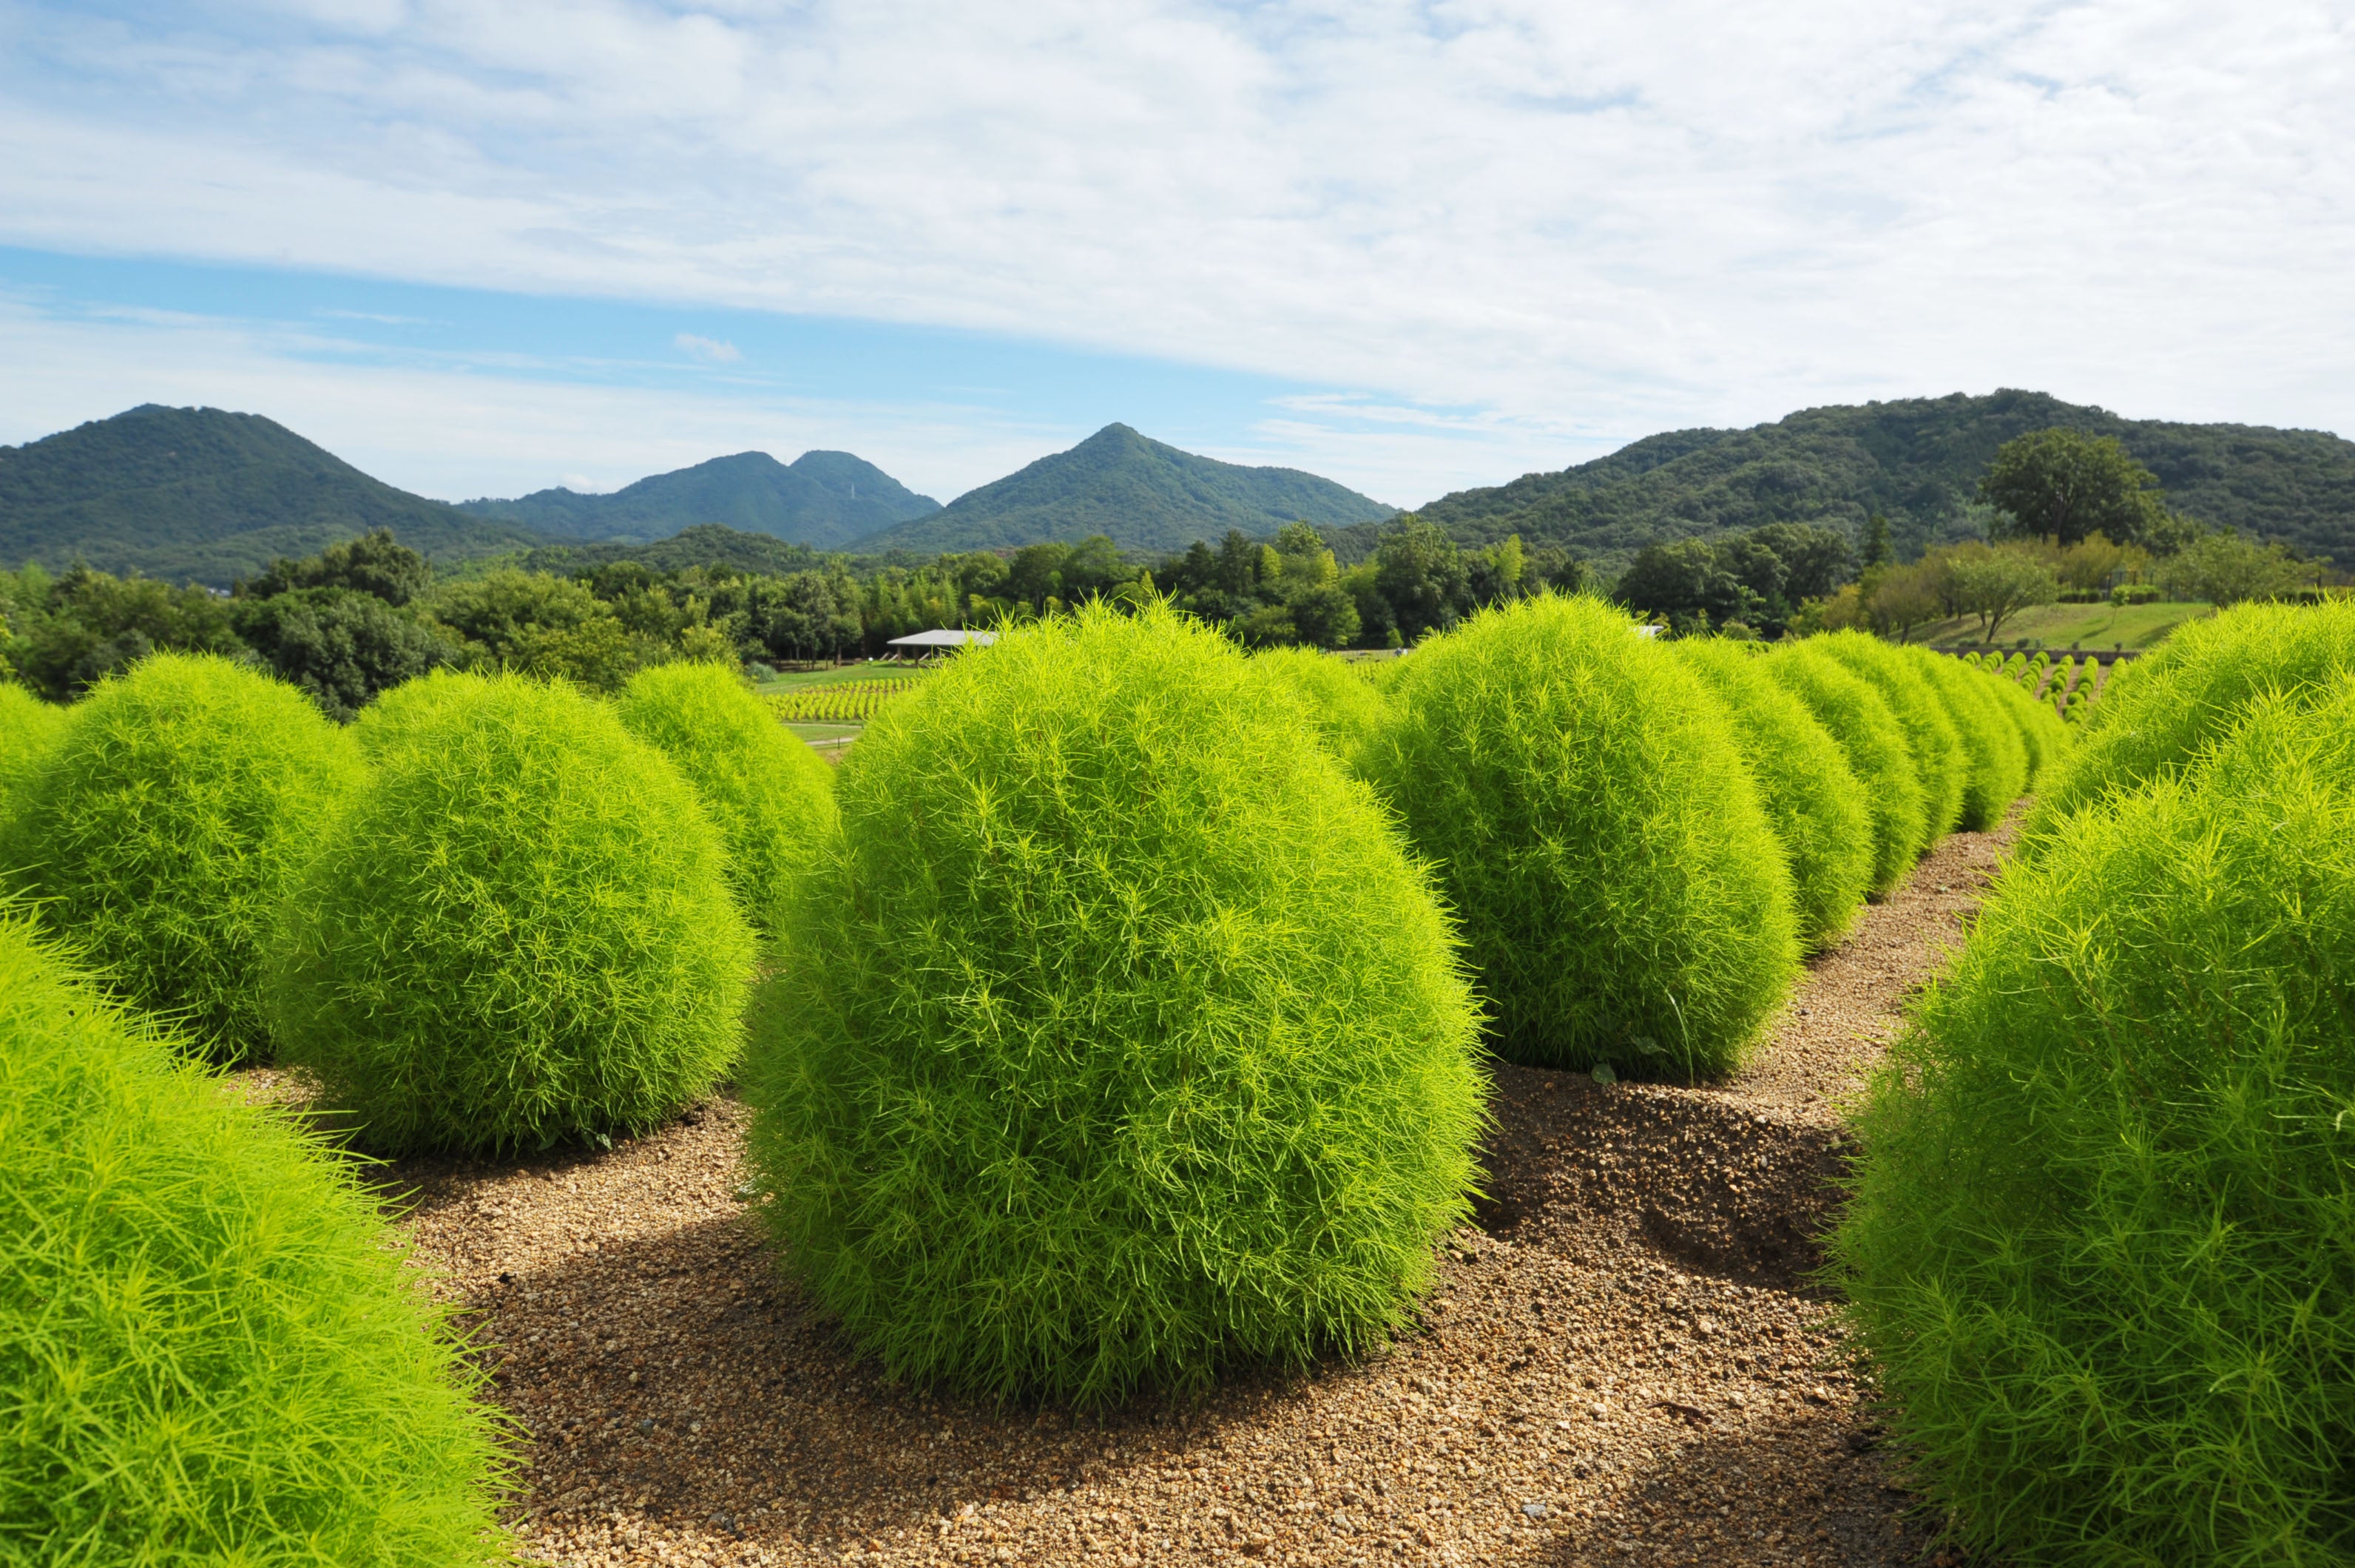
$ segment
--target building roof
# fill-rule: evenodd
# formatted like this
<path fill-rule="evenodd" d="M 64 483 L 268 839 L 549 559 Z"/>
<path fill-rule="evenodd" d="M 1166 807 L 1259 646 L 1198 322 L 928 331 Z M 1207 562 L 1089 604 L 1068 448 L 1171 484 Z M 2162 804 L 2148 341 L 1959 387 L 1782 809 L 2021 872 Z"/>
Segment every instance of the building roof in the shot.
<path fill-rule="evenodd" d="M 893 648 L 918 650 L 945 649 L 971 645 L 988 645 L 996 640 L 995 634 L 986 631 L 934 629 L 889 640 L 885 645 Z"/>

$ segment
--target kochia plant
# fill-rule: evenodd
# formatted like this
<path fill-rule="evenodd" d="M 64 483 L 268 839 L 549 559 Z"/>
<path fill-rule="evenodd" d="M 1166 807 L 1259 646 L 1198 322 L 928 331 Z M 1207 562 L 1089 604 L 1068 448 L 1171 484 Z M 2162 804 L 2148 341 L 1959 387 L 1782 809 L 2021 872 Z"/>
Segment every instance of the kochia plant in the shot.
<path fill-rule="evenodd" d="M 2249 603 L 2213 617 L 2181 624 L 2157 651 L 2114 671 L 2098 701 L 2080 722 L 2073 753 L 2046 786 L 2026 825 L 2024 838 L 2032 839 L 2055 830 L 2063 816 L 2181 767 L 2204 746 L 2232 728 L 2253 702 L 2271 691 L 2303 695 L 2307 700 L 2333 688 L 2338 677 L 2355 670 L 2355 599 L 2308 607 Z"/>
<path fill-rule="evenodd" d="M 354 744 L 296 688 L 218 656 L 158 654 L 99 686 L 70 710 L 67 731 L 22 793 L 0 848 L 0 859 L 52 931 L 70 937 L 125 1000 L 173 1015 L 218 1055 L 238 1056 L 265 1044 L 259 998 L 260 968 L 277 908 L 308 847 L 364 775 Z"/>
<path fill-rule="evenodd" d="M 748 1146 L 787 1265 L 893 1373 L 983 1393 L 1105 1403 L 1143 1384 L 1195 1388 L 1235 1362 L 1299 1366 L 1321 1352 L 1368 1349 L 1399 1326 L 1431 1276 L 1433 1246 L 1465 1215 L 1485 1083 L 1475 1060 L 1477 1018 L 1445 918 L 1382 811 L 1301 723 L 1298 707 L 1219 635 L 1157 606 L 1129 619 L 1094 604 L 962 655 L 876 719 L 842 766 L 840 829 L 783 909 L 775 975 L 761 993 L 741 1083 L 756 1113 Z"/>
<path fill-rule="evenodd" d="M 1663 645 L 1638 635 L 1625 615 L 1597 601 L 1545 595 L 1482 613 L 1405 659 L 1385 721 L 1364 750 L 1364 769 L 1401 815 L 1418 850 L 1434 860 L 1495 1019 L 1497 1048 L 1514 1061 L 1582 1068 L 1600 1061 L 1644 1075 L 1682 1079 L 1726 1072 L 1796 973 L 1791 879 L 1721 701 Z"/>
<path fill-rule="evenodd" d="M 16 796 L 57 745 L 67 725 L 67 709 L 41 700 L 26 688 L 0 678 L 0 826 L 4 826 Z"/>
<path fill-rule="evenodd" d="M 1930 1488 L 1971 1542 L 2008 1563 L 2340 1563 L 2355 1558 L 2355 1508 L 2347 1473 L 2355 1404 L 2355 1163 L 2348 1156 L 2355 1093 L 2355 690 L 2339 682 L 2328 701 L 2269 697 L 2207 761 L 2060 823 L 2038 861 L 2006 872 L 1950 978 L 1929 992 L 1858 1123 L 1864 1155 L 1834 1251 L 1857 1325 Z"/>
<path fill-rule="evenodd" d="M 269 1000 L 282 1053 L 317 1074 L 326 1104 L 358 1116 L 367 1144 L 381 1150 L 536 1148 L 571 1136 L 643 1132 L 707 1091 L 735 1055 L 752 954 L 751 936 L 727 890 L 720 842 L 692 790 L 662 754 L 631 737 L 602 702 L 525 677 L 466 676 L 433 683 L 432 700 L 410 702 L 368 784 L 336 821 L 285 907 L 270 975 Z"/>
<path fill-rule="evenodd" d="M 1736 745 L 1759 784 L 1762 803 L 1792 869 L 1799 933 L 1806 945 L 1818 949 L 1837 942 L 1869 888 L 1873 857 L 1870 819 L 1863 792 L 1841 749 L 1802 701 L 1766 674 L 1764 664 L 1742 645 L 1712 638 L 1688 638 L 1670 645 L 1679 657 L 1722 700 L 1732 718 Z"/>
<path fill-rule="evenodd" d="M 1960 738 L 1933 688 L 1897 648 L 1864 632 L 1847 630 L 1807 639 L 1809 645 L 1836 659 L 1879 692 L 1903 732 L 1923 802 L 1923 833 L 1913 848 L 1915 855 L 1925 853 L 1959 822 L 1966 782 L 1966 760 Z"/>
<path fill-rule="evenodd" d="M 1950 658 L 1916 645 L 1896 650 L 1917 670 L 1953 725 L 1961 748 L 1964 784 L 1957 825 L 1966 831 L 1982 831 L 1998 825 L 2024 789 L 2028 769 L 2026 750 L 2018 728 L 1991 694 L 1992 678 L 1964 667 Z"/>
<path fill-rule="evenodd" d="M 728 854 L 730 880 L 744 913 L 758 931 L 769 928 L 768 911 L 807 845 L 832 827 L 834 767 L 788 730 L 730 667 L 706 662 L 681 662 L 647 667 L 633 677 L 615 708 L 625 729 L 667 755 L 695 787 L 720 834 Z"/>
<path fill-rule="evenodd" d="M 500 1420 L 478 1397 L 487 1379 L 463 1354 L 446 1311 L 432 1305 L 349 1161 L 329 1157 L 298 1124 L 175 1056 L 177 1043 L 92 989 L 14 913 L 0 915 L 0 1556 L 20 1563 L 372 1563 L 410 1568 L 469 1568 L 511 1559 L 496 1528 L 495 1507 L 508 1485 Z"/>
<path fill-rule="evenodd" d="M 1253 671 L 1290 691 L 1302 704 L 1313 724 L 1330 748 L 1348 763 L 1352 762 L 1369 736 L 1378 728 L 1388 704 L 1384 693 L 1368 675 L 1359 673 L 1348 661 L 1314 648 L 1284 647 L 1266 649 L 1251 656 Z"/>
<path fill-rule="evenodd" d="M 1916 773 L 1900 726 L 1879 693 L 1810 641 L 1781 645 L 1762 663 L 1766 674 L 1799 699 L 1838 744 L 1859 787 L 1870 827 L 1870 891 L 1882 895 L 1895 887 L 1912 866 L 1924 830 L 1925 809 Z"/>

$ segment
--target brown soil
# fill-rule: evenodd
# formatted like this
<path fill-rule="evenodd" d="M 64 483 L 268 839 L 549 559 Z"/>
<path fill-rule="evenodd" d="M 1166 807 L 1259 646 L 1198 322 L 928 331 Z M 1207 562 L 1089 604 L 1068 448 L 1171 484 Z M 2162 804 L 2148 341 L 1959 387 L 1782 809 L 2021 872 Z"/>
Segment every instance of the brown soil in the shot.
<path fill-rule="evenodd" d="M 417 1189 L 408 1215 L 422 1255 L 473 1310 L 504 1402 L 528 1435 L 527 1485 L 514 1512 L 527 1551 L 559 1563 L 1402 1563 L 1897 1564 L 1923 1561 L 1926 1530 L 1849 1376 L 1832 1307 L 1808 1282 L 1841 1154 L 1834 1106 L 1883 1047 L 1903 994 L 1937 967 L 1998 859 L 1999 835 L 1955 835 L 1809 974 L 1749 1071 L 1725 1087 L 1598 1086 L 1584 1075 L 1498 1067 L 1481 1226 L 1458 1232 L 1421 1328 L 1380 1358 L 1295 1380 L 1241 1377 L 1201 1403 L 1145 1402 L 1100 1422 L 1052 1410 L 995 1410 L 887 1384 L 780 1275 L 746 1209 L 738 1158 L 744 1111 L 718 1099 L 655 1135 L 604 1152 L 517 1165 L 410 1162 L 393 1174 Z"/>

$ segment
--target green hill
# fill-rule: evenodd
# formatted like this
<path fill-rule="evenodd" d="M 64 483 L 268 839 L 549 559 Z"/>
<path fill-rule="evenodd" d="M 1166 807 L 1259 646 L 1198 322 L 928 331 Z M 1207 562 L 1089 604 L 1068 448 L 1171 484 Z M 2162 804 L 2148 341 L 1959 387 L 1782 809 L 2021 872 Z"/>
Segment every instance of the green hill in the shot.
<path fill-rule="evenodd" d="M 0 447 L 0 562 L 63 568 L 79 560 L 103 570 L 226 587 L 237 577 L 255 575 L 277 557 L 304 557 L 376 528 L 391 528 L 402 542 L 441 561 L 492 554 L 545 542 L 540 535 L 511 523 L 486 520 L 383 484 L 267 418 L 211 409 L 169 408 L 150 404 L 16 447 Z"/>
<path fill-rule="evenodd" d="M 1180 550 L 1197 539 L 1216 540 L 1231 528 L 1264 536 L 1295 520 L 1336 527 L 1393 516 L 1394 509 L 1318 476 L 1288 468 L 1240 466 L 1192 454 L 1147 438 L 1124 424 L 1113 423 L 1068 451 L 1040 459 L 1012 475 L 964 495 L 933 515 L 879 532 L 854 543 L 862 551 L 906 550 L 922 552 L 1002 549 L 1050 540 L 1072 542 L 1101 533 L 1128 549 Z"/>
<path fill-rule="evenodd" d="M 1993 452 L 2008 439 L 2055 424 L 2115 436 L 2161 481 L 2170 507 L 2211 525 L 2228 525 L 2355 568 L 2355 443 L 2325 432 L 2130 420 L 2035 392 L 2006 390 L 1984 397 L 1955 396 L 1813 409 L 1749 430 L 1688 430 L 1647 437 L 1606 457 L 1557 473 L 1529 475 L 1501 486 L 1457 492 L 1422 508 L 1422 515 L 1469 544 L 1518 533 L 1528 544 L 1564 544 L 1612 571 L 1646 544 L 1707 536 L 1774 521 L 1812 521 L 1859 528 L 1872 511 L 1885 514 L 1905 555 L 1962 532 L 1962 510 Z"/>
<path fill-rule="evenodd" d="M 478 499 L 460 504 L 466 511 L 529 527 L 559 538 L 637 542 L 666 539 L 698 524 L 711 524 L 829 549 L 942 509 L 936 501 L 911 491 L 876 466 L 848 453 L 812 451 L 786 465 L 764 452 L 746 452 L 645 478 L 610 495 L 583 495 L 560 487 L 511 500 Z"/>

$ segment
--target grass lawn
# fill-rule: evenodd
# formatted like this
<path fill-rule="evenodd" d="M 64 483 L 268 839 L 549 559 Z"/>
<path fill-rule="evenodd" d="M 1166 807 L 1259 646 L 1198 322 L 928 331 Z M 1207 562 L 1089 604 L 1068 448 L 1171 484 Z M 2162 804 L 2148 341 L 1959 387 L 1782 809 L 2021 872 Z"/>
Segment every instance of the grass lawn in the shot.
<path fill-rule="evenodd" d="M 2106 603 L 2079 604 L 2059 603 L 2030 608 L 2006 620 L 2000 631 L 1998 645 L 2008 648 L 2019 646 L 2108 652 L 2116 646 L 2131 650 L 2148 648 L 2162 641 L 2180 622 L 2214 613 L 2213 605 L 2199 602 L 2160 602 L 2118 608 Z M 1979 624 L 1976 617 L 1960 617 L 1917 628 L 1908 640 L 1942 646 L 1979 646 Z"/>
<path fill-rule="evenodd" d="M 813 670 L 780 672 L 773 679 L 762 682 L 755 688 L 763 694 L 787 692 L 810 687 L 884 678 L 912 674 L 920 667 L 910 662 L 878 661 L 858 661 L 839 667 L 824 667 Z"/>
<path fill-rule="evenodd" d="M 807 743 L 824 750 L 832 750 L 847 744 L 859 734 L 864 726 L 854 723 L 813 723 L 788 722 L 786 728 Z"/>

